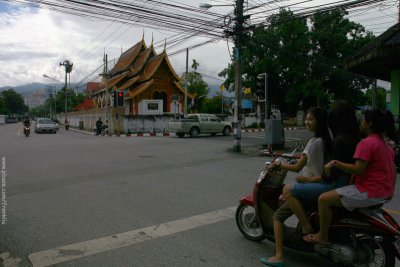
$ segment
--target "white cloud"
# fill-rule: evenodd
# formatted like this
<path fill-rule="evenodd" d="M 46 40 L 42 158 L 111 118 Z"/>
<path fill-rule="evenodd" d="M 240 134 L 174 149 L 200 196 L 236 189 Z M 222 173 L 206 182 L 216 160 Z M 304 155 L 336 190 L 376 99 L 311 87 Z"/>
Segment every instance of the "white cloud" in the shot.
<path fill-rule="evenodd" d="M 65 60 L 71 60 L 74 66 L 71 76 L 71 82 L 78 82 L 89 76 L 91 78 L 97 77 L 101 70 L 95 71 L 102 64 L 104 50 L 108 55 L 108 59 L 118 58 L 122 50 L 127 49 L 141 40 L 144 30 L 146 43 L 150 45 L 153 34 L 155 45 L 162 45 L 155 50 L 160 53 L 163 49 L 164 39 L 174 34 L 165 30 L 145 29 L 141 27 L 131 27 L 106 21 L 91 20 L 79 17 L 42 9 L 30 9 L 24 7 L 5 12 L 1 5 L 5 5 L 3 1 L 0 5 L 0 61 L 1 65 L 0 72 L 0 87 L 8 85 L 12 86 L 35 82 L 49 82 L 42 74 L 46 74 L 59 80 L 64 81 L 64 70 L 59 64 Z M 189 51 L 189 68 L 194 58 L 200 63 L 200 69 L 206 71 L 208 75 L 216 77 L 218 73 L 228 65 L 230 58 L 228 46 L 226 40 L 218 43 L 214 43 L 198 48 Z M 182 73 L 185 69 L 186 59 L 186 52 L 175 56 L 170 56 L 171 61 L 178 74 Z M 184 42 L 178 47 L 171 48 L 167 42 L 167 52 L 171 53 L 179 49 L 184 48 L 205 39 L 198 38 L 196 41 Z M 226 14 L 232 7 L 211 10 Z M 204 1 L 193 0 L 190 5 L 195 6 Z M 215 80 L 207 80 L 212 84 L 221 84 Z M 395 17 L 389 22 L 387 27 L 395 22 Z M 233 43 L 229 43 L 231 52 Z"/>

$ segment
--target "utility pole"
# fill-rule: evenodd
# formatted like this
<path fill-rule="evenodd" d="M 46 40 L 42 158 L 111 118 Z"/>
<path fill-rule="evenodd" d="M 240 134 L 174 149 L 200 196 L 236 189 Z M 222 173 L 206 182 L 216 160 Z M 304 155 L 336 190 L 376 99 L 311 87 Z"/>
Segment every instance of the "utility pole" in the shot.
<path fill-rule="evenodd" d="M 103 60 L 103 73 L 100 74 L 101 78 L 102 76 L 102 81 L 105 87 L 106 102 L 105 107 L 105 123 L 109 126 L 107 127 L 111 127 L 110 124 L 111 120 L 110 119 L 110 108 L 113 107 L 114 103 L 110 99 L 112 94 L 110 95 L 108 87 L 108 55 L 104 53 Z M 113 122 L 113 128 L 115 128 Z M 109 131 L 111 131 L 111 128 L 109 128 Z M 114 121 L 112 117 L 112 121 Z M 109 101 L 110 103 L 110 104 L 108 103 Z"/>
<path fill-rule="evenodd" d="M 188 85 L 188 62 L 189 54 L 189 50 L 187 47 L 186 54 L 186 71 L 184 84 L 185 86 L 185 91 L 184 108 L 184 118 L 188 117 L 187 116 L 187 101 Z"/>
<path fill-rule="evenodd" d="M 241 95 L 242 79 L 241 81 L 242 71 L 241 67 L 242 63 L 242 46 L 243 24 L 244 19 L 243 16 L 243 0 L 237 0 L 235 10 L 236 21 L 235 30 L 235 38 L 234 42 L 235 46 L 235 95 L 236 103 L 234 111 L 234 118 L 233 125 L 234 129 L 233 136 L 234 136 L 233 149 L 234 152 L 241 152 L 241 119 L 240 115 L 241 111 Z"/>
<path fill-rule="evenodd" d="M 73 63 L 68 60 L 66 60 L 62 63 L 60 63 L 60 66 L 64 66 L 65 68 L 65 84 L 64 93 L 65 103 L 64 107 L 65 111 L 65 119 L 67 119 L 67 88 L 68 82 L 67 78 L 69 73 L 72 72 Z"/>

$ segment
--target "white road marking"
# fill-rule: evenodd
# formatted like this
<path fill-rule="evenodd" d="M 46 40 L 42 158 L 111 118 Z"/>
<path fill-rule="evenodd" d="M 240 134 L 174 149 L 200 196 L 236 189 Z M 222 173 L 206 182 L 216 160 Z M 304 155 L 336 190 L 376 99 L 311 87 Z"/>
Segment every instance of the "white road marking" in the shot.
<path fill-rule="evenodd" d="M 21 260 L 20 258 L 15 258 L 11 257 L 9 252 L 5 252 L 5 253 L 0 254 L 0 259 L 4 267 L 18 267 Z"/>
<path fill-rule="evenodd" d="M 96 254 L 136 244 L 145 241 L 161 237 L 166 236 L 222 221 L 233 218 L 235 215 L 236 206 L 224 209 L 215 211 L 182 219 L 169 222 L 140 229 L 126 232 L 91 240 L 34 253 L 30 254 L 28 258 L 34 267 L 49 266 L 63 262 L 69 261 Z"/>

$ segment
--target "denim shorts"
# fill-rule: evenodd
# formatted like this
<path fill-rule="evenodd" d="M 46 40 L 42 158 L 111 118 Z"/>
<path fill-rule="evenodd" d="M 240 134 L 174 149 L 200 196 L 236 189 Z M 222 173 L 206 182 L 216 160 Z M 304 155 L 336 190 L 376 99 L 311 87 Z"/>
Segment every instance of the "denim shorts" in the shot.
<path fill-rule="evenodd" d="M 356 208 L 362 208 L 377 205 L 383 203 L 384 203 L 387 198 L 369 198 L 367 192 L 360 192 L 355 185 L 350 185 L 336 189 L 337 194 L 341 196 L 341 202 L 344 207 L 348 210 L 352 211 Z"/>
<path fill-rule="evenodd" d="M 335 189 L 335 186 L 331 183 L 322 182 L 308 183 L 302 183 L 294 182 L 291 188 L 291 192 L 293 196 L 299 199 L 316 200 L 318 199 L 319 195 L 325 192 Z"/>

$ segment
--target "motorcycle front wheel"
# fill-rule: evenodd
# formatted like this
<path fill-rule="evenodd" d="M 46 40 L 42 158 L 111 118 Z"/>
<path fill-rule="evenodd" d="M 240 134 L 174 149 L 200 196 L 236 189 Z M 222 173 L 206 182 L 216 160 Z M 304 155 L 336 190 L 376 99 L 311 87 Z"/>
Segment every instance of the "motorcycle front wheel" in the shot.
<path fill-rule="evenodd" d="M 256 217 L 256 213 L 254 207 L 243 203 L 241 203 L 237 208 L 235 217 L 236 219 L 236 223 L 240 231 L 244 237 L 250 240 L 259 242 L 265 239 L 266 237 L 261 226 Z"/>

